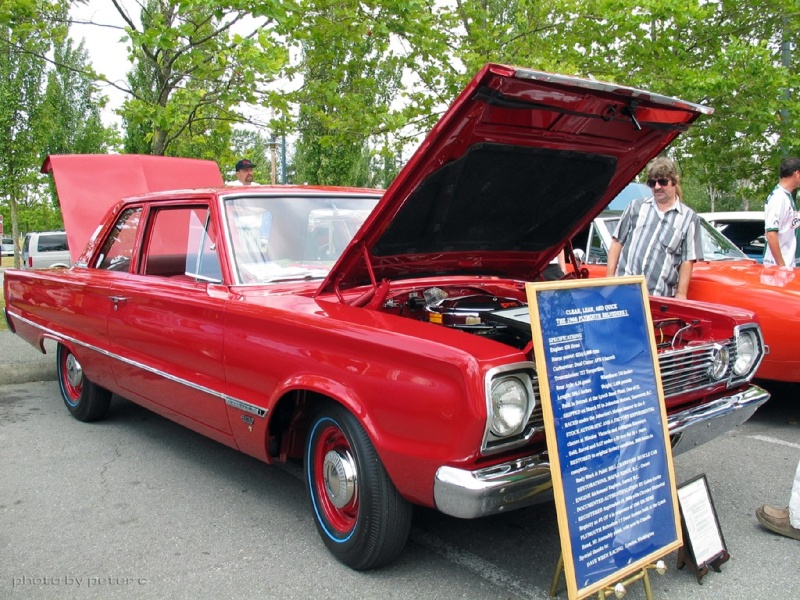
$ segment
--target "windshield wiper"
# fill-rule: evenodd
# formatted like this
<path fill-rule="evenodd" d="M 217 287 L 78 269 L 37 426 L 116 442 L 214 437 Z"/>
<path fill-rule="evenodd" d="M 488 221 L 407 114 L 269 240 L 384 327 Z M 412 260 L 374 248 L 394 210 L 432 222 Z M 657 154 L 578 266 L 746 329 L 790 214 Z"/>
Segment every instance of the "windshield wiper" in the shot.
<path fill-rule="evenodd" d="M 284 275 L 278 275 L 264 279 L 260 282 L 264 283 L 268 283 L 290 281 L 300 281 L 317 279 L 321 279 L 325 277 L 326 273 L 317 273 L 310 271 L 303 273 L 296 273 Z"/>

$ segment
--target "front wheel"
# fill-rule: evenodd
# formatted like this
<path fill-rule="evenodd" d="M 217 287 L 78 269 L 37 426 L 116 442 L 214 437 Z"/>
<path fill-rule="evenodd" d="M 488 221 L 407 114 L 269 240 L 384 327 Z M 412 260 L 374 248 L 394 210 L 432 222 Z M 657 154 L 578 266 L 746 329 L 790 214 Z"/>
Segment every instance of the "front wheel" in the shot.
<path fill-rule="evenodd" d="M 409 534 L 413 507 L 397 491 L 384 468 L 367 434 L 352 414 L 338 405 L 327 405 L 316 413 L 312 421 L 305 454 L 305 476 L 317 528 L 327 548 L 343 563 L 356 570 L 364 570 L 381 566 L 394 560 L 402 551 Z"/>
<path fill-rule="evenodd" d="M 95 421 L 103 418 L 107 414 L 112 396 L 111 392 L 94 384 L 84 375 L 82 367 L 72 352 L 64 344 L 59 344 L 57 348 L 57 371 L 59 384 L 62 397 L 67 408 L 74 418 L 84 422 Z"/>

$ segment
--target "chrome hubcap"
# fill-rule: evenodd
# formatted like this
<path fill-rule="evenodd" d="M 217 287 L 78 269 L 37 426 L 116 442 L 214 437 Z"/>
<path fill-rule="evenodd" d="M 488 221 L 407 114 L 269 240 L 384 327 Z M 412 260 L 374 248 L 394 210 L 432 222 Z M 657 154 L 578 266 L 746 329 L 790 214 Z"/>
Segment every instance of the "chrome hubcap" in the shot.
<path fill-rule="evenodd" d="M 326 492 L 331 502 L 335 507 L 340 509 L 348 505 L 355 499 L 357 487 L 357 480 L 354 462 L 350 453 L 345 451 L 331 450 L 325 456 L 323 466 L 323 473 Z"/>
<path fill-rule="evenodd" d="M 66 375 L 70 385 L 75 388 L 79 387 L 83 378 L 81 365 L 71 353 L 65 360 Z"/>

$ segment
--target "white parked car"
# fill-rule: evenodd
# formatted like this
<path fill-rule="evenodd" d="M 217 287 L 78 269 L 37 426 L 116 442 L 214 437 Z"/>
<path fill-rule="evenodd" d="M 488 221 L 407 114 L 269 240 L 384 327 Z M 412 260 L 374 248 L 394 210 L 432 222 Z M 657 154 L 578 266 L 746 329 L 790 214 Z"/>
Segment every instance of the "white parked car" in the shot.
<path fill-rule="evenodd" d="M 0 256 L 13 256 L 14 252 L 14 242 L 12 238 L 8 237 L 3 237 L 0 241 Z"/>
<path fill-rule="evenodd" d="M 32 269 L 58 267 L 69 267 L 71 263 L 66 232 L 62 231 L 50 231 L 46 232 L 32 232 L 25 235 L 22 248 L 22 265 L 24 269 Z"/>
<path fill-rule="evenodd" d="M 730 211 L 726 212 L 719 212 L 699 213 L 704 218 L 751 258 L 762 261 L 766 243 L 763 211 Z"/>

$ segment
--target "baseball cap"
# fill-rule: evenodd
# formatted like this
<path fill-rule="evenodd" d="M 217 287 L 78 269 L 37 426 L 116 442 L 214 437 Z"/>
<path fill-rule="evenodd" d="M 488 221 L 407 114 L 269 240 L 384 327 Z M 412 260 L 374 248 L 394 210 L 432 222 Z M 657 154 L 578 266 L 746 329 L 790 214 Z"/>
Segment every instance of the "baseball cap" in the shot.
<path fill-rule="evenodd" d="M 235 168 L 237 172 L 243 169 L 252 168 L 256 167 L 255 166 L 249 159 L 242 159 L 236 163 Z"/>

